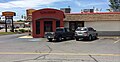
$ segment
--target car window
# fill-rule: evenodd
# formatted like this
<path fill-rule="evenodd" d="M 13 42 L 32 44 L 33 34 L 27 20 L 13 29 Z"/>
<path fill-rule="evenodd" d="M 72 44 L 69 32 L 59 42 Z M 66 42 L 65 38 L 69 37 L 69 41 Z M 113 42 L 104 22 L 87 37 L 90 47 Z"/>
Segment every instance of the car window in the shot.
<path fill-rule="evenodd" d="M 66 32 L 69 32 L 69 30 L 70 29 L 66 28 Z"/>
<path fill-rule="evenodd" d="M 84 28 L 80 28 L 76 29 L 76 31 L 86 31 L 88 29 Z"/>
<path fill-rule="evenodd" d="M 63 29 L 56 29 L 57 32 L 63 32 Z"/>
<path fill-rule="evenodd" d="M 89 31 L 94 31 L 94 29 L 92 28 L 88 28 Z"/>

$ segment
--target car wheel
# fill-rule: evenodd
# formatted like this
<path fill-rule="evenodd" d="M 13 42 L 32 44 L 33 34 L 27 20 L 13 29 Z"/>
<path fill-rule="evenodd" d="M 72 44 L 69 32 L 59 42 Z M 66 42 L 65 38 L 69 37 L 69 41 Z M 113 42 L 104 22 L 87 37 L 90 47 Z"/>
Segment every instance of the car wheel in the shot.
<path fill-rule="evenodd" d="M 96 40 L 98 37 L 98 33 L 95 37 Z"/>
<path fill-rule="evenodd" d="M 92 39 L 92 35 L 89 35 L 88 40 L 91 41 Z"/>
<path fill-rule="evenodd" d="M 47 40 L 49 40 L 50 43 L 52 40 L 51 38 Z"/>
<path fill-rule="evenodd" d="M 73 37 L 71 37 L 71 40 L 76 39 Z"/>
<path fill-rule="evenodd" d="M 62 37 L 61 36 L 56 40 L 61 41 L 62 41 Z"/>
<path fill-rule="evenodd" d="M 67 40 L 64 36 L 64 41 L 66 41 Z"/>
<path fill-rule="evenodd" d="M 97 39 L 97 36 L 95 36 L 94 39 Z"/>
<path fill-rule="evenodd" d="M 76 41 L 79 41 L 79 38 L 76 38 Z"/>

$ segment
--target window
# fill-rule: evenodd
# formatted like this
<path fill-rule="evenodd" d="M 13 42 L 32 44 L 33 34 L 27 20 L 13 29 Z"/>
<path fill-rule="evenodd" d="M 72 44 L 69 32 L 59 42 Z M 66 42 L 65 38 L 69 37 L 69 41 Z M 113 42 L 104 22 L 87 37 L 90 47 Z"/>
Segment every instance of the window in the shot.
<path fill-rule="evenodd" d="M 76 21 L 73 22 L 74 21 L 72 21 L 70 22 L 69 23 L 70 31 L 75 31 L 76 29 L 76 28 L 80 27 L 84 27 L 84 21 L 78 21 L 80 22 Z"/>
<path fill-rule="evenodd" d="M 52 32 L 53 31 L 52 26 L 52 21 L 44 21 L 44 31 L 47 32 Z"/>
<path fill-rule="evenodd" d="M 64 29 L 56 29 L 56 32 L 64 32 Z"/>
<path fill-rule="evenodd" d="M 36 34 L 40 34 L 40 21 L 36 21 Z"/>
<path fill-rule="evenodd" d="M 67 28 L 64 30 L 67 32 L 69 32 L 69 29 Z"/>
<path fill-rule="evenodd" d="M 94 31 L 94 29 L 92 28 L 88 28 L 89 31 Z"/>
<path fill-rule="evenodd" d="M 87 31 L 87 29 L 85 28 L 77 28 L 76 31 Z"/>
<path fill-rule="evenodd" d="M 59 27 L 60 27 L 60 21 L 56 21 L 56 28 Z"/>

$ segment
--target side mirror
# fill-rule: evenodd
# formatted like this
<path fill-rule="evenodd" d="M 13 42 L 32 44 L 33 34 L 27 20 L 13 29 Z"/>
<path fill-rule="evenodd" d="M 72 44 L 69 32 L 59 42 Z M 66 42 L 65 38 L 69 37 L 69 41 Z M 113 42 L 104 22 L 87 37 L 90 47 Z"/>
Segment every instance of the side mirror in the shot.
<path fill-rule="evenodd" d="M 94 31 L 96 31 L 95 29 Z"/>

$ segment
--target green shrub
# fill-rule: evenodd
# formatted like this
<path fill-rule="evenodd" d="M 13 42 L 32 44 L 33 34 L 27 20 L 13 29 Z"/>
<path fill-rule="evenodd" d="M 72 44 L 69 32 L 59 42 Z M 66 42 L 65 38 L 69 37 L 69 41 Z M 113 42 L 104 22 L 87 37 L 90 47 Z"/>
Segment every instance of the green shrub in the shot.
<path fill-rule="evenodd" d="M 25 33 L 27 31 L 24 29 L 19 29 L 20 32 Z"/>

